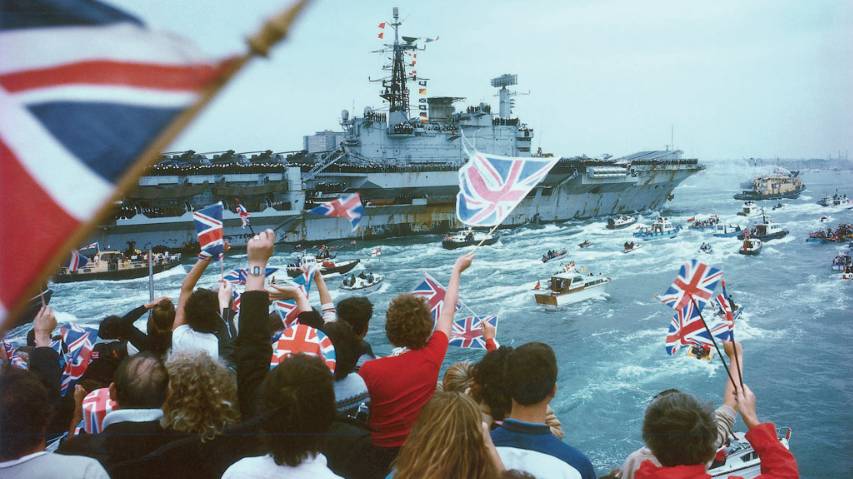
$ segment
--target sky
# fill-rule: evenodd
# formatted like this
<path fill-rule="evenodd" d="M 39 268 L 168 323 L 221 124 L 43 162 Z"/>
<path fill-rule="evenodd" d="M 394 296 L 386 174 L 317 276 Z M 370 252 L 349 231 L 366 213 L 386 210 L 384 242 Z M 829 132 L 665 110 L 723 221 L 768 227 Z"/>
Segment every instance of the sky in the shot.
<path fill-rule="evenodd" d="M 459 1 L 437 0 L 410 2 L 315 0 L 299 19 L 286 42 L 274 49 L 269 59 L 255 59 L 172 145 L 171 150 L 298 150 L 305 134 L 324 129 L 338 130 L 342 108 L 360 115 L 365 106 L 382 109 L 378 85 L 367 80 L 381 76 L 382 56 L 370 52 L 380 47 L 377 23 L 390 19 L 392 7 L 398 4 L 404 24 L 400 32 L 412 36 L 440 36 L 418 55 L 417 73 L 429 79 L 429 96 L 463 96 L 469 103 L 490 102 L 497 112 L 497 99 L 489 79 L 505 73 L 518 73 L 517 95 L 515 113 L 535 131 L 534 145 L 561 156 L 615 154 L 667 147 L 673 127 L 675 144 L 686 156 L 707 159 L 758 157 L 814 158 L 853 152 L 853 1 L 737 0 L 692 1 L 671 0 Z M 256 30 L 264 19 L 287 5 L 288 1 L 254 0 L 209 2 L 162 0 L 107 0 L 137 15 L 152 27 L 180 33 L 215 58 L 244 51 L 244 39 Z"/>

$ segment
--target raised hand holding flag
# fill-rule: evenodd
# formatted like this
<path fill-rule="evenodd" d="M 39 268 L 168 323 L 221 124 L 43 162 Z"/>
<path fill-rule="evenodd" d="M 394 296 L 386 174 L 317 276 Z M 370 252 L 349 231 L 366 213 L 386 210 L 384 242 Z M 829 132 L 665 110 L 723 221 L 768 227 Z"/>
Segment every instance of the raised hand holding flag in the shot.
<path fill-rule="evenodd" d="M 449 340 L 450 345 L 462 348 L 483 349 L 487 349 L 486 340 L 483 333 L 483 323 L 485 322 L 497 329 L 497 316 L 491 315 L 482 318 L 475 316 L 469 316 L 453 321 L 451 333 Z"/>

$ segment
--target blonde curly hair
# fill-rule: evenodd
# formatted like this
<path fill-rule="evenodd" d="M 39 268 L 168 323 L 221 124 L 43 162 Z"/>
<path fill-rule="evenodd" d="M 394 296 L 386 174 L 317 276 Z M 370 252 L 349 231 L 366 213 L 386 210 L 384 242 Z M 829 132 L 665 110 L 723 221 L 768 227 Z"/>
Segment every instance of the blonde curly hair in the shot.
<path fill-rule="evenodd" d="M 165 365 L 169 375 L 169 386 L 166 400 L 163 406 L 162 426 L 180 432 L 200 434 L 202 442 L 212 439 L 229 425 L 237 422 L 239 415 L 237 408 L 237 393 L 236 380 L 229 370 L 219 361 L 212 358 L 205 352 L 194 351 L 171 354 Z"/>

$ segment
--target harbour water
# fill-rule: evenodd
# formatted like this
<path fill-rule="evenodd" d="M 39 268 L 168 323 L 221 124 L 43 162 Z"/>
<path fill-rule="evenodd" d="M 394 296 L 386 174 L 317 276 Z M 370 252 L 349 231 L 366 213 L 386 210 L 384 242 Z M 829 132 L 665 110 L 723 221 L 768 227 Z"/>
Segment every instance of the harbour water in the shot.
<path fill-rule="evenodd" d="M 726 375 L 718 359 L 708 364 L 684 356 L 668 357 L 664 350 L 664 334 L 673 312 L 654 298 L 666 288 L 682 262 L 695 257 L 722 267 L 735 301 L 746 308 L 735 330 L 745 349 L 745 380 L 757 395 L 760 418 L 793 428 L 792 447 L 804 478 L 853 477 L 853 383 L 851 377 L 853 334 L 853 281 L 841 281 L 829 264 L 842 245 L 805 243 L 808 232 L 820 228 L 819 216 L 830 215 L 833 224 L 853 222 L 853 210 L 822 208 L 816 203 L 823 195 L 853 183 L 853 171 L 803 171 L 807 189 L 798 200 L 784 200 L 785 208 L 767 212 L 791 232 L 786 238 L 768 242 L 758 257 L 737 255 L 739 241 L 685 229 L 675 240 L 656 241 L 628 255 L 621 251 L 632 230 L 608 231 L 603 219 L 502 231 L 499 244 L 479 249 L 473 267 L 464 274 L 461 297 L 467 306 L 478 313 L 499 315 L 498 340 L 505 345 L 519 345 L 529 341 L 547 341 L 556 351 L 560 367 L 557 396 L 553 404 L 566 432 L 566 440 L 588 454 L 601 474 L 619 465 L 630 452 L 641 445 L 642 414 L 649 399 L 661 389 L 676 387 L 715 405 L 719 403 Z M 386 282 L 369 296 L 377 309 L 367 338 L 381 355 L 391 351 L 384 334 L 384 312 L 391 297 L 415 287 L 424 270 L 445 283 L 457 252 L 442 250 L 437 234 L 369 242 L 332 244 L 341 259 L 361 258 L 371 270 L 385 275 Z M 739 162 L 708 162 L 708 169 L 690 178 L 675 190 L 675 198 L 663 213 L 682 225 L 689 216 L 718 213 L 723 223 L 746 223 L 736 214 L 742 203 L 732 199 L 742 182 L 763 171 Z M 108 314 L 121 314 L 148 300 L 147 279 L 112 282 L 89 282 L 55 285 L 52 305 L 60 312 L 59 319 L 94 324 Z M 566 259 L 614 278 L 603 296 L 550 313 L 536 307 L 530 291 L 537 279 L 546 279 L 559 265 L 541 263 L 539 259 L 546 250 L 566 247 L 570 253 Z M 156 294 L 176 296 L 184 272 L 176 269 L 155 275 Z M 451 348 L 444 366 L 463 359 L 478 361 L 482 351 Z M 213 287 L 219 277 L 219 265 L 212 265 L 200 284 Z M 283 266 L 291 259 L 292 251 L 278 251 L 271 266 Z M 225 270 L 244 264 L 245 254 L 235 254 L 225 260 Z M 327 279 L 337 300 L 343 297 L 338 276 Z M 711 241 L 714 251 L 709 256 L 697 252 L 702 241 Z M 382 257 L 369 259 L 371 248 L 382 246 Z M 581 251 L 576 245 L 586 239 L 593 245 Z"/>

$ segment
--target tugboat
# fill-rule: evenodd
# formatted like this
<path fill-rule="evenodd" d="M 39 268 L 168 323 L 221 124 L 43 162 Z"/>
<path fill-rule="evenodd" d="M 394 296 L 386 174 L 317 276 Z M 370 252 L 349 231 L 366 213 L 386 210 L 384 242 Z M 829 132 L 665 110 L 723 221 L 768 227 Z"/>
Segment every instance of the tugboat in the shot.
<path fill-rule="evenodd" d="M 578 247 L 584 249 L 582 248 L 586 248 L 592 245 L 592 243 L 588 240 L 584 240 L 584 241 L 578 244 Z"/>
<path fill-rule="evenodd" d="M 450 250 L 480 244 L 481 241 L 483 245 L 490 245 L 494 244 L 498 241 L 499 237 L 495 234 L 476 232 L 470 228 L 452 235 L 446 235 L 442 241 L 442 247 Z"/>
<path fill-rule="evenodd" d="M 721 225 L 717 224 L 714 230 L 713 236 L 722 238 L 735 237 L 741 233 L 742 229 L 739 225 L 735 224 Z"/>
<path fill-rule="evenodd" d="M 552 260 L 562 258 L 568 254 L 567 249 L 560 250 L 550 250 L 543 255 L 541 259 L 542 263 L 546 263 Z"/>
<path fill-rule="evenodd" d="M 637 242 L 631 241 L 627 241 L 623 246 L 623 253 L 626 254 L 634 251 L 640 248 L 641 244 Z"/>
<path fill-rule="evenodd" d="M 707 254 L 712 254 L 713 252 L 713 248 L 711 244 L 707 242 L 703 242 L 700 246 L 698 251 Z"/>
<path fill-rule="evenodd" d="M 578 302 L 591 298 L 604 291 L 611 278 L 603 276 L 584 275 L 572 270 L 558 273 L 551 277 L 548 291 L 534 293 L 536 304 L 544 306 L 549 309 L 555 309 L 561 306 Z"/>
<path fill-rule="evenodd" d="M 761 208 L 757 206 L 754 202 L 750 201 L 746 201 L 743 206 L 741 211 L 736 214 L 742 216 L 748 217 L 755 216 L 762 214 Z"/>
<path fill-rule="evenodd" d="M 722 479 L 732 477 L 755 477 L 761 474 L 761 461 L 757 453 L 746 438 L 744 432 L 735 432 L 729 440 L 729 444 L 725 449 L 725 461 L 719 461 L 715 460 L 707 470 L 712 479 Z M 789 450 L 789 442 L 792 435 L 792 428 L 786 427 L 776 431 L 777 438 L 785 448 Z"/>
<path fill-rule="evenodd" d="M 362 271 L 358 276 L 351 274 L 343 279 L 341 289 L 348 291 L 363 291 L 372 290 L 380 285 L 384 280 L 384 276 L 380 274 L 375 274 L 371 272 Z"/>
<path fill-rule="evenodd" d="M 632 236 L 645 240 L 667 239 L 671 239 L 676 237 L 681 229 L 681 225 L 674 225 L 665 217 L 660 216 L 651 226 L 641 226 Z"/>
<path fill-rule="evenodd" d="M 689 226 L 690 229 L 699 230 L 715 229 L 719 224 L 720 220 L 718 215 L 715 214 L 710 216 L 706 219 L 694 219 Z"/>
<path fill-rule="evenodd" d="M 738 235 L 738 239 L 744 239 L 747 237 L 755 238 L 766 242 L 770 240 L 783 238 L 790 232 L 782 227 L 782 226 L 769 220 L 765 214 L 763 217 L 763 222 L 756 225 L 748 233 L 745 231 Z"/>
<path fill-rule="evenodd" d="M 128 258 L 124 253 L 117 251 L 100 251 L 88 262 L 82 267 L 73 272 L 67 267 L 62 267 L 52 280 L 56 283 L 64 283 L 94 280 L 124 280 L 144 277 L 149 274 L 149 267 L 147 255 L 135 255 Z M 155 274 L 172 268 L 181 264 L 181 254 L 172 254 L 167 253 L 152 253 L 152 269 Z"/>
<path fill-rule="evenodd" d="M 825 207 L 830 207 L 845 206 L 851 203 L 846 194 L 840 194 L 836 191 L 832 196 L 826 196 L 819 200 L 818 204 Z"/>
<path fill-rule="evenodd" d="M 612 230 L 625 228 L 634 224 L 637 222 L 637 217 L 629 215 L 619 215 L 621 216 L 609 218 L 607 221 L 607 228 Z"/>
<path fill-rule="evenodd" d="M 805 188 L 798 171 L 791 172 L 781 168 L 779 168 L 774 174 L 766 176 L 761 176 L 754 178 L 750 185 L 751 190 L 745 190 L 733 196 L 739 200 L 774 200 L 784 198 L 794 199 L 798 197 Z"/>
<path fill-rule="evenodd" d="M 739 254 L 750 256 L 758 255 L 762 248 L 762 244 L 761 240 L 754 238 L 745 238 L 739 250 Z"/>
<path fill-rule="evenodd" d="M 360 260 L 350 260 L 337 262 L 331 257 L 323 259 L 318 263 L 318 257 L 311 255 L 306 255 L 300 258 L 299 264 L 291 264 L 285 269 L 289 277 L 296 277 L 302 274 L 304 268 L 311 268 L 318 265 L 320 272 L 324 277 L 337 273 L 344 274 L 349 272 L 359 264 Z"/>

